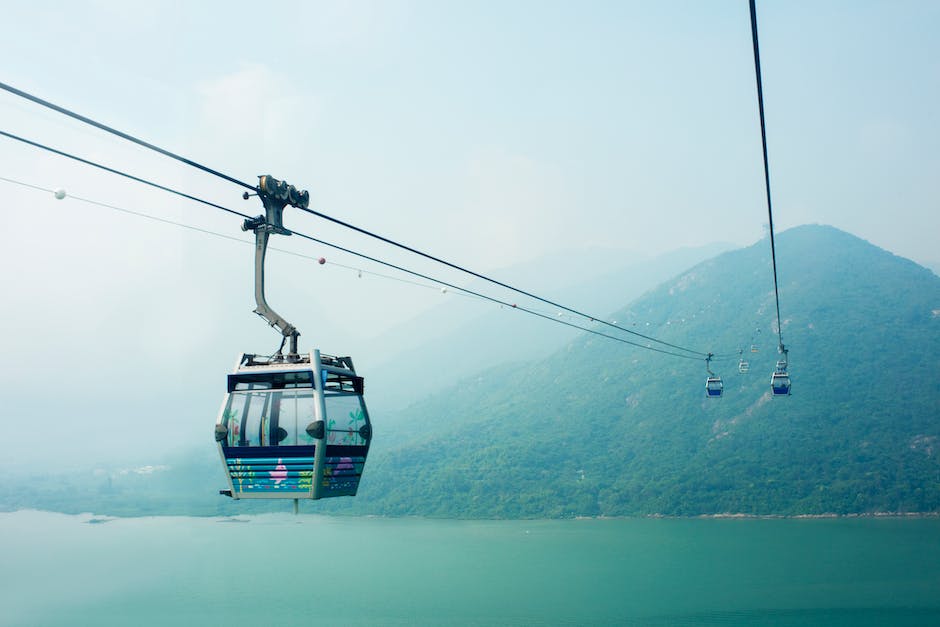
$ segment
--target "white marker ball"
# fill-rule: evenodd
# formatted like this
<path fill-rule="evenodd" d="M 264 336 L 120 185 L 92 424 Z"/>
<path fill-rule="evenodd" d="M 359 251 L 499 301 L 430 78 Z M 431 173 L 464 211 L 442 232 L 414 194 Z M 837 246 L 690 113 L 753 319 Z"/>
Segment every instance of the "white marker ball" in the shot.
<path fill-rule="evenodd" d="M 60 188 L 54 191 L 54 195 L 56 199 L 60 200 L 65 198 L 66 196 L 66 192 L 64 189 Z"/>
<path fill-rule="evenodd" d="M 448 291 L 446 287 L 442 287 L 440 291 L 441 291 L 442 294 L 446 294 L 447 292 Z"/>

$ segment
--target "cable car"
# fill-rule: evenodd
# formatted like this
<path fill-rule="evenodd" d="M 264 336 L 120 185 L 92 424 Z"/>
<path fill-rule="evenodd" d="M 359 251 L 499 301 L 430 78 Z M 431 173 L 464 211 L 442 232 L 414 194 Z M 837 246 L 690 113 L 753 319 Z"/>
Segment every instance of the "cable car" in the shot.
<path fill-rule="evenodd" d="M 752 334 L 751 338 L 750 353 L 759 353 L 759 348 L 755 341 L 755 336 L 761 336 L 761 330 L 759 325 Z"/>
<path fill-rule="evenodd" d="M 710 370 L 710 362 L 713 356 L 710 352 L 706 358 L 706 369 L 709 375 L 705 383 L 706 394 L 708 398 L 720 398 L 723 391 L 723 384 L 721 378 Z"/>
<path fill-rule="evenodd" d="M 716 376 L 717 377 L 708 377 L 706 381 L 706 392 L 708 397 L 711 398 L 721 397 L 723 390 L 723 384 L 721 378 Z"/>
<path fill-rule="evenodd" d="M 367 456 L 371 437 L 371 425 L 363 396 L 363 378 L 357 376 L 350 357 L 332 357 L 315 351 L 292 363 L 273 361 L 269 358 L 245 353 L 228 378 L 228 390 L 216 423 L 215 436 L 226 472 L 229 486 L 222 494 L 236 498 L 275 498 L 314 499 L 356 495 Z"/>
<path fill-rule="evenodd" d="M 791 392 L 791 383 L 789 375 L 787 371 L 788 365 L 788 360 L 779 360 L 776 364 L 775 370 L 771 379 L 772 396 L 789 396 Z"/>
<path fill-rule="evenodd" d="M 784 372 L 774 372 L 772 375 L 771 382 L 772 392 L 774 396 L 789 396 L 791 392 L 791 382 L 788 373 Z"/>
<path fill-rule="evenodd" d="M 372 427 L 363 397 L 364 379 L 357 375 L 351 358 L 322 355 L 317 349 L 308 354 L 298 354 L 299 331 L 269 307 L 264 294 L 264 260 L 270 234 L 292 235 L 281 223 L 285 205 L 306 208 L 310 195 L 268 175 L 262 175 L 256 190 L 265 207 L 266 214 L 244 220 L 242 230 L 255 232 L 255 312 L 282 334 L 281 345 L 273 355 L 242 354 L 227 381 L 227 389 L 215 426 L 215 438 L 229 485 L 219 493 L 234 498 L 292 498 L 296 514 L 299 500 L 356 495 L 372 438 Z M 281 353 L 288 338 L 290 342 L 287 354 Z"/>

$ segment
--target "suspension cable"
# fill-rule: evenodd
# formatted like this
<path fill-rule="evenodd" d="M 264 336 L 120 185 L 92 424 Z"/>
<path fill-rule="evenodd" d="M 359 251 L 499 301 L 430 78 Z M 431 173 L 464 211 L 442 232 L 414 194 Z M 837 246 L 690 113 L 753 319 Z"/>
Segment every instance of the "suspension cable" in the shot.
<path fill-rule="evenodd" d="M 77 156 L 25 138 L 0 130 L 0 135 L 52 153 L 102 170 L 170 193 L 247 219 L 251 219 L 251 216 L 162 185 L 98 163 Z"/>
<path fill-rule="evenodd" d="M 608 322 L 601 317 L 593 316 L 542 297 L 447 261 L 368 230 L 308 208 L 301 209 L 316 216 L 430 260 L 525 296 L 590 320 L 655 343 L 703 357 L 707 352 L 688 348 L 667 342 Z M 117 136 L 238 185 L 254 191 L 257 187 L 179 155 L 48 101 L 4 83 L 0 82 L 0 88 L 30 101 Z"/>
<path fill-rule="evenodd" d="M 593 316 L 486 276 L 338 219 L 308 208 L 301 209 L 309 213 L 428 259 L 536 300 L 564 310 L 587 319 L 649 341 L 694 355 L 698 358 L 704 357 L 707 353 L 664 341 L 615 324 L 597 316 Z M 233 214 L 248 219 L 252 217 L 245 214 L 155 183 L 47 146 L 1 130 L 0 135 L 124 177 Z M 1 88 L 85 122 L 112 132 L 122 137 L 126 135 L 80 115 L 4 84 L 0 82 Z M 253 190 L 256 188 L 159 148 L 127 135 L 130 140 L 203 170 L 217 175 Z"/>
<path fill-rule="evenodd" d="M 697 360 L 697 357 L 668 351 L 638 343 L 565 321 L 544 313 L 480 293 L 370 256 L 296 231 L 290 231 L 293 235 L 343 252 L 392 269 L 453 289 L 471 296 L 526 313 L 549 321 L 612 340 L 647 350 L 676 357 Z M 135 211 L 109 204 L 72 195 L 76 200 L 176 226 L 235 241 L 246 243 L 250 242 L 205 229 Z M 0 176 L 0 180 L 41 191 L 50 192 L 49 189 Z M 303 258 L 315 259 L 309 256 L 282 249 L 272 249 Z M 158 187 L 172 193 L 178 193 L 174 189 Z M 43 147 L 38 143 L 28 142 L 32 145 Z M 204 202 L 208 206 L 216 208 L 212 203 Z M 94 164 L 85 160 L 80 160 L 84 163 Z M 68 155 L 56 151 L 56 154 Z"/>
<path fill-rule="evenodd" d="M 174 153 L 126 133 L 55 104 L 0 81 L 0 88 L 8 92 L 72 118 L 164 155 L 240 186 L 254 190 L 254 186 Z"/>
<path fill-rule="evenodd" d="M 301 210 L 331 222 L 438 263 L 544 303 L 564 310 L 590 320 L 668 347 L 698 355 L 703 356 L 707 353 L 673 344 L 626 328 L 542 297 L 450 262 L 378 234 L 309 208 L 301 208 Z"/>
<path fill-rule="evenodd" d="M 749 0 L 750 17 L 758 101 L 762 146 L 764 177 L 769 225 L 769 236 L 771 248 L 774 285 L 774 291 L 776 307 L 777 331 L 780 351 L 784 353 L 785 349 L 782 339 L 782 329 L 780 311 L 778 283 L 776 259 L 772 208 L 765 120 L 759 50 L 755 0 Z"/>

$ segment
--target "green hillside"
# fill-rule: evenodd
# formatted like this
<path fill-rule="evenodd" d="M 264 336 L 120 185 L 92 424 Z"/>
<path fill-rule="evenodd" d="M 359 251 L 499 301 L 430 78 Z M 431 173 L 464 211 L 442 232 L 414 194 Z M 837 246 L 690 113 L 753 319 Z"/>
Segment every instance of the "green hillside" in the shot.
<path fill-rule="evenodd" d="M 778 355 L 768 242 L 718 256 L 665 283 L 613 316 L 665 341 L 725 354 L 747 347 L 751 373 L 737 373 L 737 357 L 712 365 L 726 381 L 722 400 L 704 398 L 705 363 L 659 355 L 593 336 L 582 337 L 540 363 L 492 369 L 409 409 L 407 423 L 385 431 L 378 416 L 374 452 L 358 499 L 326 505 L 328 511 L 480 517 L 539 517 L 649 514 L 684 515 L 726 513 L 799 514 L 940 511 L 940 279 L 924 268 L 831 227 L 805 226 L 782 233 L 777 241 L 784 340 L 790 349 L 793 396 L 770 399 L 769 378 Z M 748 351 L 753 337 L 759 353 Z"/>

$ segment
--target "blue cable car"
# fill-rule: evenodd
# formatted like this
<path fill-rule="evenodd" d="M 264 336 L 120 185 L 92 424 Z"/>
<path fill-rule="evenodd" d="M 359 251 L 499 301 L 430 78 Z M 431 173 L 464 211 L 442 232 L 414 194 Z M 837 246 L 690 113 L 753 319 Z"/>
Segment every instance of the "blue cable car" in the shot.
<path fill-rule="evenodd" d="M 717 377 L 708 377 L 706 381 L 706 393 L 709 398 L 714 398 L 721 397 L 723 390 L 723 384 L 721 378 L 716 376 Z"/>
<path fill-rule="evenodd" d="M 292 363 L 279 362 L 254 355 L 243 355 L 233 373 L 228 376 L 228 390 L 216 423 L 215 436 L 229 484 L 221 493 L 234 498 L 273 498 L 314 499 L 356 495 L 368 453 L 372 430 L 363 395 L 363 379 L 356 375 L 351 358 L 326 356 L 316 351 Z"/>
<path fill-rule="evenodd" d="M 709 376 L 708 377 L 705 384 L 706 394 L 708 398 L 720 398 L 723 391 L 723 384 L 721 378 L 710 370 L 710 362 L 713 357 L 713 354 L 709 353 L 706 358 L 706 369 Z"/>
<path fill-rule="evenodd" d="M 774 372 L 771 381 L 772 392 L 774 396 L 789 396 L 791 392 L 791 384 L 789 376 L 787 373 Z"/>
<path fill-rule="evenodd" d="M 789 396 L 791 392 L 791 381 L 787 370 L 789 362 L 785 359 L 777 362 L 774 373 L 772 374 L 771 383 L 772 393 L 774 397 L 781 396 Z M 781 352 L 787 353 L 785 350 Z"/>

